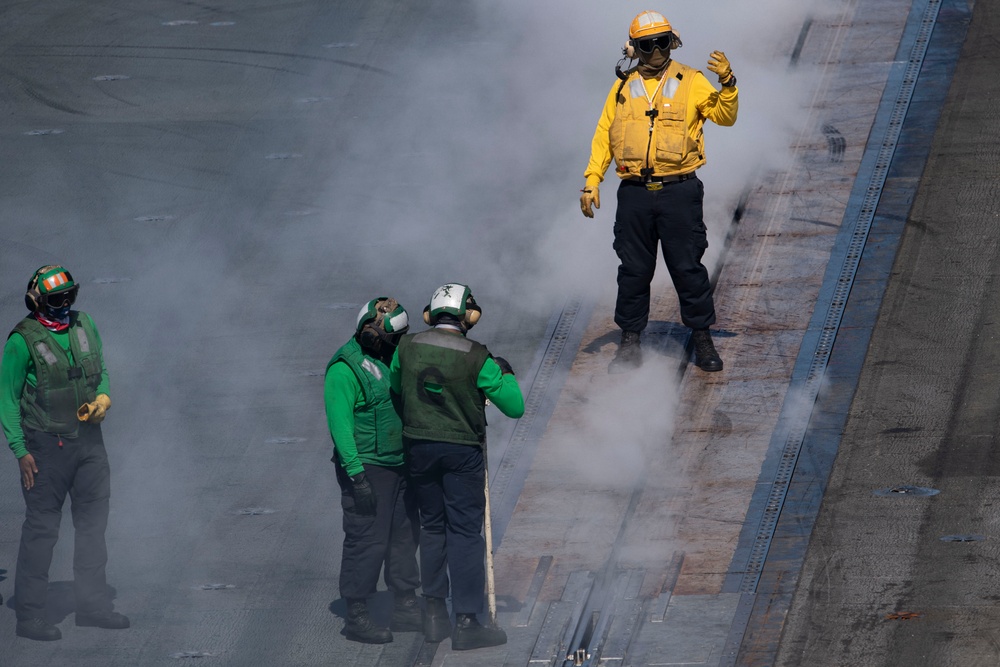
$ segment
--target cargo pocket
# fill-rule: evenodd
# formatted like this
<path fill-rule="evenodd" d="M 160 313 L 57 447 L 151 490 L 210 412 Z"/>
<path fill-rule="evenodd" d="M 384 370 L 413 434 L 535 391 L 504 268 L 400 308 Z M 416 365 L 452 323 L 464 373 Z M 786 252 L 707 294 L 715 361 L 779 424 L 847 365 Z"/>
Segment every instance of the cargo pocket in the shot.
<path fill-rule="evenodd" d="M 686 138 L 685 115 L 683 106 L 672 104 L 669 100 L 661 103 L 657 119 L 656 136 L 656 157 L 658 162 L 679 163 L 683 155 Z"/>

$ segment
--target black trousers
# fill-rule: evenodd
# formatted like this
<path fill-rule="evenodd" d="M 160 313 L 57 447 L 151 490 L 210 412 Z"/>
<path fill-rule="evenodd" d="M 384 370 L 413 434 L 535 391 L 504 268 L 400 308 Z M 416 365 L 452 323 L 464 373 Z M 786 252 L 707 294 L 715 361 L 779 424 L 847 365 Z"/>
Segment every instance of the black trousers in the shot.
<path fill-rule="evenodd" d="M 485 511 L 484 474 L 484 459 L 481 447 L 439 442 L 410 441 L 408 450 L 412 483 L 415 487 L 420 510 L 421 532 L 420 550 L 424 595 L 446 598 L 449 592 L 449 573 L 453 612 L 458 613 L 480 613 L 484 607 L 485 569 L 485 542 L 482 532 Z"/>
<path fill-rule="evenodd" d="M 407 481 L 405 466 L 389 467 L 364 464 L 365 473 L 376 495 L 376 513 L 375 517 L 359 516 L 355 511 L 350 479 L 343 467 L 336 462 L 336 472 L 342 495 L 344 541 L 339 584 L 341 596 L 347 599 L 364 599 L 375 593 L 380 574 L 385 566 L 384 578 L 388 588 L 395 593 L 414 590 L 420 586 L 420 576 L 417 564 L 416 553 L 419 537 L 419 525 L 416 513 L 416 502 Z"/>
<path fill-rule="evenodd" d="M 57 541 L 66 494 L 70 495 L 75 538 L 73 565 L 76 611 L 82 613 L 109 611 L 113 608 L 106 583 L 107 550 L 105 536 L 109 512 L 110 488 L 110 470 L 100 426 L 81 424 L 78 438 L 70 439 L 39 431 L 24 428 L 27 449 L 34 459 L 38 469 L 32 489 L 22 491 L 26 507 L 15 576 L 16 619 L 44 618 L 50 566 L 54 547 Z"/>
<path fill-rule="evenodd" d="M 622 330 L 640 332 L 647 326 L 650 304 L 650 286 L 654 273 L 659 245 L 678 297 L 682 323 L 693 329 L 707 328 L 716 321 L 712 290 L 707 269 L 701 261 L 708 244 L 703 217 L 704 184 L 696 176 L 683 181 L 667 183 L 658 191 L 647 190 L 643 184 L 624 180 L 618 190 L 618 201 L 614 233 L 614 248 L 620 260 L 615 322 Z"/>

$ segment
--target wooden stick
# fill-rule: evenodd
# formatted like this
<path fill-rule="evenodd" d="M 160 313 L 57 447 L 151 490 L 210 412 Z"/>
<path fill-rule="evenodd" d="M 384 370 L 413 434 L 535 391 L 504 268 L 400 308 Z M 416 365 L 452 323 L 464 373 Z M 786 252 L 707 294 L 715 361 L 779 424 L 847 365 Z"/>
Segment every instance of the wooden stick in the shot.
<path fill-rule="evenodd" d="M 486 573 L 488 606 L 490 623 L 492 627 L 497 627 L 497 614 L 494 571 L 490 504 L 489 481 L 489 472 L 486 455 L 485 445 L 483 449 L 484 457 L 484 477 L 485 511 L 484 519 L 485 527 L 486 557 Z"/>

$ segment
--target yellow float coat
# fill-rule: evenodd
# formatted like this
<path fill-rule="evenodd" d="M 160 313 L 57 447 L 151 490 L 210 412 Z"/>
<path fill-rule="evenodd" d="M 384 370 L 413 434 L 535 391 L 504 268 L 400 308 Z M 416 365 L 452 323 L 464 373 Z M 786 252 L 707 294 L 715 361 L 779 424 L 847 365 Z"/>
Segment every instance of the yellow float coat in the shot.
<path fill-rule="evenodd" d="M 661 79 L 644 79 L 633 69 L 625 82 L 617 81 L 610 90 L 594 134 L 590 160 L 585 173 L 587 187 L 601 183 L 613 157 L 616 164 L 616 172 L 620 178 L 639 178 L 641 168 L 652 167 L 654 177 L 690 173 L 705 163 L 703 129 L 704 121 L 709 120 L 721 126 L 732 126 L 736 121 L 738 109 L 738 91 L 735 86 L 717 91 L 701 72 L 672 60 Z M 650 134 L 650 119 L 646 112 L 650 109 L 650 99 L 658 111 Z"/>

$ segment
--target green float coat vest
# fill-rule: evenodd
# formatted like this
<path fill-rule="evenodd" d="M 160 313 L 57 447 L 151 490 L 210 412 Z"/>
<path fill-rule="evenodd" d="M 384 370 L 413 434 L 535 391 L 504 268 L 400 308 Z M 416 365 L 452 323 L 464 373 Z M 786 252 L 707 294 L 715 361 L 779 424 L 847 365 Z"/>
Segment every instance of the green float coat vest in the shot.
<path fill-rule="evenodd" d="M 386 466 L 398 466 L 403 464 L 402 423 L 391 399 L 388 369 L 365 356 L 358 342 L 352 338 L 335 353 L 327 366 L 327 371 L 334 363 L 345 362 L 358 380 L 365 399 L 363 407 L 355 409 L 354 438 L 359 455 L 364 461 Z"/>
<path fill-rule="evenodd" d="M 403 436 L 413 439 L 474 445 L 484 444 L 486 435 L 485 396 L 477 386 L 478 376 L 489 354 L 486 347 L 463 336 L 435 329 L 404 336 L 397 350 L 400 373 L 400 387 L 403 405 Z"/>
<path fill-rule="evenodd" d="M 23 426 L 33 429 L 63 435 L 71 438 L 77 435 L 79 424 L 76 414 L 79 407 L 94 400 L 101 380 L 103 361 L 96 331 L 87 317 L 80 317 L 76 311 L 71 311 L 68 335 L 72 359 L 53 337 L 51 333 L 33 317 L 26 317 L 13 329 L 25 339 L 35 369 L 36 385 L 32 388 L 26 381 L 20 401 Z"/>

